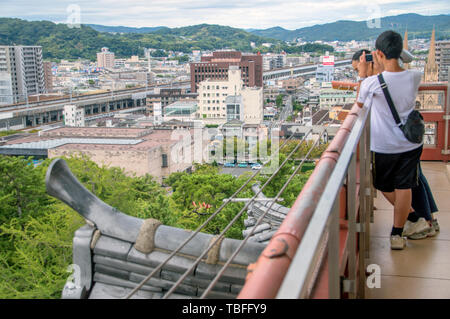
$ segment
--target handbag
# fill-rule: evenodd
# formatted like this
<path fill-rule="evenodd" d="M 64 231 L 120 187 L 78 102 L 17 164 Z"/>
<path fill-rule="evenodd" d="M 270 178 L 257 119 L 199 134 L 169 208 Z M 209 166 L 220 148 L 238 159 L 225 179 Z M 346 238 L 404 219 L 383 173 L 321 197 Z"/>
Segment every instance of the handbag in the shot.
<path fill-rule="evenodd" d="M 387 102 L 389 106 L 395 121 L 403 133 L 407 140 L 413 143 L 422 144 L 425 131 L 425 126 L 424 122 L 423 117 L 419 111 L 413 110 L 408 116 L 405 124 L 401 124 L 400 119 L 393 102 L 382 74 L 381 73 L 377 76 L 379 81 Z"/>

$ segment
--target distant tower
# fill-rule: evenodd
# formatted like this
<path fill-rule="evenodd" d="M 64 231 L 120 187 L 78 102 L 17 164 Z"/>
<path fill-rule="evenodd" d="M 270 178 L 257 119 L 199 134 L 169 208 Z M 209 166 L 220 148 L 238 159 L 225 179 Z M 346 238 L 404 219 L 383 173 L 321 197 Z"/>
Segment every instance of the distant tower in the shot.
<path fill-rule="evenodd" d="M 424 69 L 423 82 L 438 82 L 438 67 L 436 62 L 435 53 L 435 30 L 433 26 L 432 36 L 431 36 L 429 52 L 426 64 Z M 439 104 L 438 94 L 434 92 L 429 92 L 425 91 L 424 93 L 419 92 L 416 101 L 416 107 L 423 109 L 440 109 L 441 107 Z"/>
<path fill-rule="evenodd" d="M 406 29 L 403 42 L 403 49 L 408 51 L 409 50 L 408 47 L 408 33 L 407 29 Z M 403 66 L 403 68 L 408 69 L 410 68 L 409 63 L 404 63 Z"/>
<path fill-rule="evenodd" d="M 435 41 L 435 30 L 433 26 L 432 36 L 431 36 L 429 52 L 426 65 L 424 71 L 424 82 L 437 82 L 438 80 L 438 67 L 436 62 L 435 53 L 436 46 Z"/>

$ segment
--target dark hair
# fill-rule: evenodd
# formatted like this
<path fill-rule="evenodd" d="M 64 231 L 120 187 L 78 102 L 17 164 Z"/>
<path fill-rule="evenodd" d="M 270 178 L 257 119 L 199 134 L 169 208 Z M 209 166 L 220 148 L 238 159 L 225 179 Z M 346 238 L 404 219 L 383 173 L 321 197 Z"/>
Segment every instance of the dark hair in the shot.
<path fill-rule="evenodd" d="M 389 30 L 380 34 L 377 39 L 375 43 L 375 48 L 380 51 L 384 53 L 387 59 L 399 59 L 403 48 L 403 42 L 402 38 L 400 34 L 391 30 Z"/>
<path fill-rule="evenodd" d="M 359 61 L 360 56 L 365 52 L 366 54 L 370 54 L 371 52 L 369 50 L 365 49 L 362 49 L 358 51 L 354 53 L 354 54 L 352 58 L 353 61 Z"/>

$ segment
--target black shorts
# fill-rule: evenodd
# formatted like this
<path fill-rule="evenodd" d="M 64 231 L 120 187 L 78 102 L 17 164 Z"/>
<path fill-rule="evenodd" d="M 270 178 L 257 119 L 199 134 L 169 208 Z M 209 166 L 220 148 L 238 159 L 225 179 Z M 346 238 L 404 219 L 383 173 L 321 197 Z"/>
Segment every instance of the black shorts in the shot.
<path fill-rule="evenodd" d="M 420 157 L 422 153 L 423 145 L 415 149 L 407 152 L 395 154 L 388 154 L 372 152 L 372 164 L 373 183 L 375 188 L 383 192 L 392 192 L 396 189 L 409 189 L 418 186 L 418 182 Z"/>

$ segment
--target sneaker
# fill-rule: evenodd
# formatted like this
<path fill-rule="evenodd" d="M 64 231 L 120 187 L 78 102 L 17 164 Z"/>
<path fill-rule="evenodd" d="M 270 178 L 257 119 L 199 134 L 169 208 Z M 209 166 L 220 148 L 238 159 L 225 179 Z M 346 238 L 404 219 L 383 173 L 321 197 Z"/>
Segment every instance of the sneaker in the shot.
<path fill-rule="evenodd" d="M 432 225 L 434 228 L 436 232 L 439 232 L 440 231 L 440 227 L 438 223 L 437 219 L 433 219 L 432 221 Z"/>
<path fill-rule="evenodd" d="M 408 220 L 406 221 L 402 235 L 406 237 L 410 238 L 410 236 L 415 235 L 415 239 L 422 239 L 427 237 L 426 233 L 428 232 L 431 227 L 430 226 L 426 220 L 422 217 L 420 218 L 419 218 L 417 222 L 412 222 Z"/>
<path fill-rule="evenodd" d="M 406 244 L 406 238 L 398 235 L 391 235 L 390 239 L 391 249 L 394 250 L 401 250 L 405 248 Z"/>
<path fill-rule="evenodd" d="M 436 235 L 436 231 L 434 226 L 433 225 L 429 225 L 431 226 L 426 230 L 422 232 L 415 233 L 411 235 L 408 236 L 409 239 L 417 240 L 419 239 L 423 239 L 428 237 L 432 237 Z"/>

